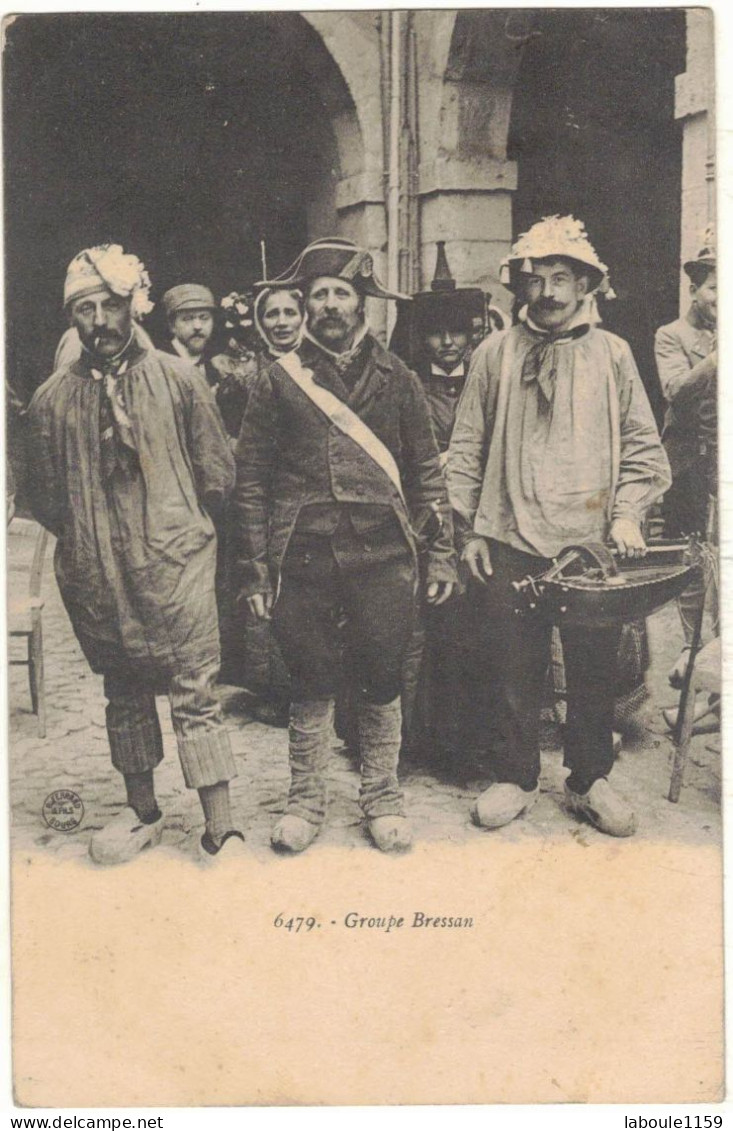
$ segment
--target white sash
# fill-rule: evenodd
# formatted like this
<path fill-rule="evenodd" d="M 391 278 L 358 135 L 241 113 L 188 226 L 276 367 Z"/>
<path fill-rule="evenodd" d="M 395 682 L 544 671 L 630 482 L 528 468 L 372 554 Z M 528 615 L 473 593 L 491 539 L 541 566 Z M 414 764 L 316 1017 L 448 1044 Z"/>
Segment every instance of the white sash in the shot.
<path fill-rule="evenodd" d="M 304 367 L 297 353 L 293 351 L 278 358 L 278 364 L 282 366 L 294 382 L 327 417 L 337 427 L 357 444 L 379 467 L 387 476 L 399 493 L 405 503 L 398 467 L 390 451 L 374 433 L 342 400 L 325 388 L 315 383 L 312 370 Z"/>

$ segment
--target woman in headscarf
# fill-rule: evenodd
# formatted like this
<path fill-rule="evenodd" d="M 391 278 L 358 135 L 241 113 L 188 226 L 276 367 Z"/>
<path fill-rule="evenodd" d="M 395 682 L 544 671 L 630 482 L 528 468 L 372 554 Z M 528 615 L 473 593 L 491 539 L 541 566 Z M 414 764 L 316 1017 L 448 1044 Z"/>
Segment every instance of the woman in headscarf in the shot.
<path fill-rule="evenodd" d="M 273 360 L 294 349 L 299 345 L 302 336 L 304 319 L 304 305 L 302 292 L 296 288 L 266 287 L 259 292 L 254 304 L 254 322 L 267 350 L 266 362 Z"/>
<path fill-rule="evenodd" d="M 233 294 L 221 301 L 229 337 L 227 351 L 211 361 L 226 380 L 234 381 L 239 392 L 240 424 L 251 388 L 260 372 L 300 343 L 304 318 L 303 296 L 299 290 L 265 286 L 259 292 L 252 306 L 244 295 Z M 228 628 L 222 631 L 227 680 L 256 694 L 258 700 L 251 711 L 259 721 L 278 726 L 287 726 L 290 697 L 289 677 L 268 622 L 250 617 L 245 609 L 235 609 L 226 619 Z M 254 324 L 258 338 L 251 332 Z"/>

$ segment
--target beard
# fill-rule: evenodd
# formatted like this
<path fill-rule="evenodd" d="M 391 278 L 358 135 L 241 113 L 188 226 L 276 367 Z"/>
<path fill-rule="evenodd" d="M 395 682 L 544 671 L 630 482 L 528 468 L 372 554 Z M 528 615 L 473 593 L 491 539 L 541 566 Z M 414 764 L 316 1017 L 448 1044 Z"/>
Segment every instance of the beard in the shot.
<path fill-rule="evenodd" d="M 185 343 L 187 351 L 196 356 L 200 356 L 205 350 L 208 340 L 208 335 L 194 335 Z"/>
<path fill-rule="evenodd" d="M 328 347 L 342 345 L 352 340 L 361 324 L 361 318 L 357 315 L 347 316 L 336 313 L 324 313 L 309 322 L 309 329 L 314 337 Z"/>

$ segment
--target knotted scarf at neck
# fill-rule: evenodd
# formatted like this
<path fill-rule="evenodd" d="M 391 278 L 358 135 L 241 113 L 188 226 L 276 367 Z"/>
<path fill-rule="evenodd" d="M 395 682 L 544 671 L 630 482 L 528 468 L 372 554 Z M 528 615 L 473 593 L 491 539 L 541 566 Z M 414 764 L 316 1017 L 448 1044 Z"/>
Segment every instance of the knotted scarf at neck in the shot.
<path fill-rule="evenodd" d="M 118 468 L 126 473 L 131 473 L 138 467 L 137 446 L 124 397 L 124 393 L 120 379 L 128 369 L 130 361 L 130 349 L 135 337 L 131 334 L 123 350 L 113 357 L 103 359 L 85 349 L 92 379 L 101 385 L 99 421 L 100 435 L 100 449 L 103 479 L 108 479 Z"/>
<path fill-rule="evenodd" d="M 350 349 L 341 353 L 337 353 L 327 348 L 323 343 L 313 336 L 306 327 L 304 337 L 308 339 L 322 351 L 333 365 L 347 386 L 353 383 L 350 379 L 358 375 L 369 346 L 368 331 L 366 324 L 362 324 L 357 333 Z"/>
<path fill-rule="evenodd" d="M 554 397 L 558 358 L 557 354 L 558 348 L 587 334 L 594 322 L 601 319 L 592 316 L 594 307 L 587 300 L 592 296 L 586 296 L 569 325 L 556 332 L 548 331 L 536 325 L 530 318 L 526 306 L 520 313 L 520 318 L 532 333 L 536 340 L 525 356 L 522 368 L 522 379 L 526 382 L 537 381 L 539 388 L 548 404 L 552 403 Z"/>

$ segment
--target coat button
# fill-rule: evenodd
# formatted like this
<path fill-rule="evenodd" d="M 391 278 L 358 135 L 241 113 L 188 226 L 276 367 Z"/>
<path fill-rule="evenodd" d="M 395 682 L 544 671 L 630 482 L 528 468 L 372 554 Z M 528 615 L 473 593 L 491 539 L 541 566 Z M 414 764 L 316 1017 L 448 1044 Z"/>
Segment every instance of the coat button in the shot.
<path fill-rule="evenodd" d="M 365 492 L 364 487 L 360 485 L 358 485 L 355 490 L 356 490 L 356 494 L 360 496 L 363 496 Z"/>

